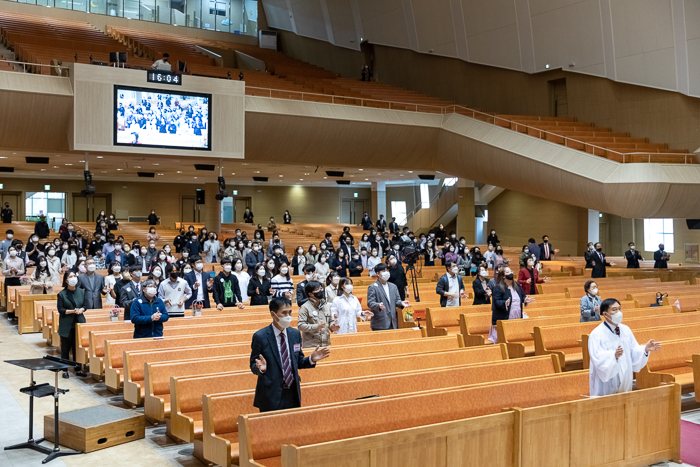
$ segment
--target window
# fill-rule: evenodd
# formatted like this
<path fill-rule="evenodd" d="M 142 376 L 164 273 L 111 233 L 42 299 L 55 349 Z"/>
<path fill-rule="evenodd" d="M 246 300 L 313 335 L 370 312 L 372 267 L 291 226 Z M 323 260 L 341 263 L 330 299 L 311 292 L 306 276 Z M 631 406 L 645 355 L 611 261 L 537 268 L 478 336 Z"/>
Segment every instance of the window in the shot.
<path fill-rule="evenodd" d="M 45 214 L 50 224 L 55 217 L 59 223 L 65 215 L 65 193 L 45 192 L 27 192 L 26 197 L 25 212 L 26 220 L 31 221 L 37 220 L 41 214 Z"/>
<path fill-rule="evenodd" d="M 400 225 L 404 225 L 407 220 L 406 201 L 391 201 L 391 216 L 396 218 L 396 222 Z"/>
<path fill-rule="evenodd" d="M 457 183 L 458 179 L 457 177 L 453 178 L 446 178 L 444 181 L 444 185 L 450 187 L 450 186 L 454 186 Z"/>
<path fill-rule="evenodd" d="M 420 184 L 421 209 L 426 209 L 430 208 L 429 187 L 430 186 L 426 183 L 425 183 Z"/>
<path fill-rule="evenodd" d="M 659 244 L 664 244 L 666 253 L 674 253 L 674 242 L 673 219 L 644 219 L 644 247 L 645 251 L 656 251 Z"/>

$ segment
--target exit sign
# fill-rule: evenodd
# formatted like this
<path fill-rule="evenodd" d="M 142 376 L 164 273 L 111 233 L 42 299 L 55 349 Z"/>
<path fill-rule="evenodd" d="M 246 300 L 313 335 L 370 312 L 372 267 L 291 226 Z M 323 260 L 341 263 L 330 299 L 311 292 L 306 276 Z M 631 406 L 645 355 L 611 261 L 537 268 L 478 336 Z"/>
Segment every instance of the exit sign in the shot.
<path fill-rule="evenodd" d="M 356 198 L 358 198 L 358 193 L 353 193 L 353 197 Z"/>
<path fill-rule="evenodd" d="M 238 191 L 237 190 L 233 190 L 233 194 L 235 197 L 238 193 Z"/>
<path fill-rule="evenodd" d="M 45 185 L 44 188 L 47 192 L 48 191 L 50 190 L 50 185 Z"/>

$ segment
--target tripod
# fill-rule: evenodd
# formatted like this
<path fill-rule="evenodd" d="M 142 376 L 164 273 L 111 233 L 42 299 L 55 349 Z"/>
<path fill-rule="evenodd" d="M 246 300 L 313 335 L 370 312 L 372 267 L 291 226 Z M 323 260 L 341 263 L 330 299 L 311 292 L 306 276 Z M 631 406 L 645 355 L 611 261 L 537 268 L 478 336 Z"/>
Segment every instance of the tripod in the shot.
<path fill-rule="evenodd" d="M 418 289 L 416 273 L 415 266 L 415 260 L 409 262 L 406 267 L 406 271 L 409 275 L 413 290 L 414 298 L 416 302 L 420 302 L 419 290 Z"/>

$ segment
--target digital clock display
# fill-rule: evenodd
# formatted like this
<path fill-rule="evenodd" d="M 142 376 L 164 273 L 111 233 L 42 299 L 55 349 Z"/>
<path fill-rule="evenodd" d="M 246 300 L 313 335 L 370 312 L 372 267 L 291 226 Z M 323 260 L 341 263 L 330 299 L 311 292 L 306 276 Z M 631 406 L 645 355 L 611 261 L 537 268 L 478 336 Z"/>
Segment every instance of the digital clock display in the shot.
<path fill-rule="evenodd" d="M 149 70 L 147 73 L 147 82 L 163 84 L 180 85 L 182 84 L 182 76 L 171 72 L 156 70 Z"/>

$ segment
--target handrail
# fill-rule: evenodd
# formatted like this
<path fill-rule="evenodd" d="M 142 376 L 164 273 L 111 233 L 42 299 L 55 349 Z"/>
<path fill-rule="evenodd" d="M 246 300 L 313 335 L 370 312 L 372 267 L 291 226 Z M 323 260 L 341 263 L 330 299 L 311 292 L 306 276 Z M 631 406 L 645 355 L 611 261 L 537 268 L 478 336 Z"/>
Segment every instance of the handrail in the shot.
<path fill-rule="evenodd" d="M 0 60 L 0 63 L 6 63 L 11 64 L 22 65 L 23 71 L 21 72 L 27 72 L 26 70 L 27 66 L 37 66 L 42 67 L 57 68 L 61 77 L 65 77 L 63 76 L 62 71 L 68 73 L 69 67 L 63 67 L 60 65 L 42 64 L 36 63 L 24 62 L 13 60 L 6 60 L 2 59 L 4 60 Z"/>
<path fill-rule="evenodd" d="M 429 201 L 429 205 L 432 206 L 444 195 L 452 188 L 456 188 L 456 185 L 445 185 L 443 178 L 442 184 L 436 194 Z M 410 218 L 416 215 L 418 211 L 423 209 L 421 201 L 414 206 L 414 208 L 410 211 L 406 212 L 406 222 Z"/>

